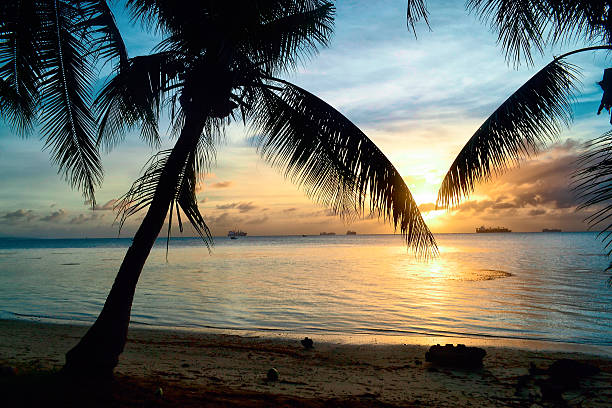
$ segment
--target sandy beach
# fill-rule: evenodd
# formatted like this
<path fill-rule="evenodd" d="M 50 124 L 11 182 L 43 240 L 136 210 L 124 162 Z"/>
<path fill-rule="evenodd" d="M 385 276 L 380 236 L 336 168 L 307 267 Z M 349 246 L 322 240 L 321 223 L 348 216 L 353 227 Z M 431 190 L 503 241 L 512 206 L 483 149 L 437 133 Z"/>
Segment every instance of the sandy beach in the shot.
<path fill-rule="evenodd" d="M 612 359 L 605 356 L 581 353 L 551 352 L 488 346 L 482 369 L 461 369 L 434 365 L 425 361 L 427 346 L 376 344 L 343 344 L 315 341 L 315 349 L 305 350 L 297 340 L 137 328 L 131 329 L 128 342 L 117 369 L 113 392 L 105 393 L 105 398 L 112 398 L 112 406 L 145 406 L 152 401 L 161 406 L 411 406 L 446 407 L 488 406 L 495 407 L 520 406 L 533 407 L 544 406 L 609 407 L 612 402 Z M 52 370 L 61 368 L 65 352 L 78 341 L 87 327 L 19 321 L 0 320 L 0 364 L 17 368 L 18 375 L 2 381 L 5 392 L 14 387 L 14 381 L 34 370 Z M 563 392 L 562 399 L 549 400 L 542 396 L 541 381 L 546 378 L 542 371 L 560 358 L 569 358 L 597 366 L 600 373 L 580 380 L 579 386 Z M 279 381 L 267 381 L 266 374 L 271 367 L 279 372 Z M 529 374 L 530 363 L 541 369 L 539 374 Z M 157 389 L 162 388 L 163 396 L 154 396 Z"/>

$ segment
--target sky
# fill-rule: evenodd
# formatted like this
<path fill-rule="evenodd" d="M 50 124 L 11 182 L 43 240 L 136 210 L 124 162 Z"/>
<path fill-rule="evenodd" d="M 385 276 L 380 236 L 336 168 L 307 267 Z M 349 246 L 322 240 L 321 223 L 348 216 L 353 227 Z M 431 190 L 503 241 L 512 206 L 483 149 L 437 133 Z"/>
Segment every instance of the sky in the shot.
<path fill-rule="evenodd" d="M 423 24 L 417 25 L 417 39 L 406 27 L 405 0 L 372 2 L 364 1 L 336 1 L 335 33 L 329 46 L 284 77 L 324 99 L 360 127 L 389 158 L 405 179 L 433 233 L 472 232 L 479 225 L 504 226 L 515 231 L 539 231 L 543 228 L 561 228 L 567 231 L 586 230 L 585 212 L 576 211 L 576 198 L 570 187 L 570 176 L 585 141 L 610 130 L 609 117 L 595 115 L 602 93 L 597 84 L 606 66 L 605 54 L 585 53 L 576 55 L 567 60 L 581 67 L 582 85 L 574 105 L 575 122 L 540 154 L 522 162 L 519 167 L 478 186 L 475 192 L 453 211 L 433 211 L 438 188 L 453 159 L 481 123 L 515 90 L 555 56 L 584 44 L 573 44 L 547 51 L 544 56 L 535 58 L 532 66 L 514 67 L 507 63 L 495 35 L 484 22 L 465 11 L 463 3 L 454 1 L 429 1 L 431 31 Z M 55 238 L 62 237 L 116 237 L 119 233 L 112 204 L 131 186 L 154 151 L 140 140 L 137 133 L 128 133 L 125 142 L 103 156 L 105 174 L 104 183 L 97 193 L 98 207 L 94 210 L 58 175 L 38 134 L 22 140 L 3 125 L 0 129 L 0 236 Z M 305 196 L 304 192 L 263 161 L 249 141 L 252 134 L 239 123 L 228 128 L 226 138 L 218 150 L 216 164 L 198 188 L 199 208 L 214 235 L 225 235 L 229 229 L 239 228 L 254 235 L 317 234 L 322 231 L 344 233 L 349 229 L 362 233 L 393 233 L 393 228 L 378 219 L 369 217 L 348 223 Z M 113 7 L 131 57 L 151 52 L 159 38 L 132 24 L 119 3 Z M 132 236 L 142 218 L 142 212 L 128 220 L 120 234 L 125 237 Z M 171 147 L 172 141 L 166 138 L 163 148 Z"/>

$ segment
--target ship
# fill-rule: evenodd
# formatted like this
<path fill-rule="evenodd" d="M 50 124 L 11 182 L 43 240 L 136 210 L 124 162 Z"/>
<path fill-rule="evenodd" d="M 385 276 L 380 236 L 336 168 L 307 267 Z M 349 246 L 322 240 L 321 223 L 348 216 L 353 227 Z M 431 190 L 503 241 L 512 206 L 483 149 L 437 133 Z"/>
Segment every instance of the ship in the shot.
<path fill-rule="evenodd" d="M 549 229 L 545 228 L 541 230 L 543 231 L 541 232 L 562 232 L 562 230 L 560 229 Z"/>
<path fill-rule="evenodd" d="M 335 232 L 321 232 L 320 234 L 321 236 L 326 235 L 336 235 Z"/>
<path fill-rule="evenodd" d="M 476 233 L 507 233 L 512 232 L 511 230 L 504 227 L 488 227 L 483 226 L 476 228 Z"/>
<path fill-rule="evenodd" d="M 246 232 L 239 230 L 230 230 L 232 231 L 228 231 L 228 237 L 230 237 L 230 239 L 237 239 L 238 237 L 242 237 L 247 236 L 247 232 Z"/>
<path fill-rule="evenodd" d="M 356 231 L 354 231 L 348 230 L 346 233 L 346 235 L 357 235 Z"/>

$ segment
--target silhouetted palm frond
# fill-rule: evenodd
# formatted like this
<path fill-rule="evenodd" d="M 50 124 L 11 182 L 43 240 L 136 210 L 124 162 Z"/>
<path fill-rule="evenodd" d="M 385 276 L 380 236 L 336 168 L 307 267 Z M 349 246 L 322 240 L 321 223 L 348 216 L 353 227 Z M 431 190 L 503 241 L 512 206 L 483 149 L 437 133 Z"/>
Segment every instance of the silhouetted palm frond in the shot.
<path fill-rule="evenodd" d="M 33 125 L 33 121 L 35 117 L 35 106 L 30 99 L 21 97 L 17 92 L 15 87 L 9 85 L 6 80 L 0 78 L 0 115 L 8 123 L 12 130 L 21 135 L 26 136 L 31 132 Z"/>
<path fill-rule="evenodd" d="M 434 238 L 426 225 L 410 192 L 401 176 L 387 158 L 361 130 L 327 103 L 301 88 L 284 81 L 277 80 L 283 87 L 263 88 L 257 105 L 250 116 L 254 128 L 260 135 L 258 148 L 263 157 L 274 166 L 285 169 L 285 174 L 304 188 L 309 196 L 330 207 L 338 214 L 348 216 L 362 215 L 368 196 L 370 211 L 390 222 L 405 238 L 408 245 L 421 255 L 427 256 L 437 251 Z"/>
<path fill-rule="evenodd" d="M 551 11 L 551 23 L 552 27 L 550 35 L 550 39 L 552 43 L 576 40 L 585 40 L 603 44 L 612 44 L 612 21 L 609 15 L 609 3 L 605 0 L 548 0 L 548 6 Z"/>
<path fill-rule="evenodd" d="M 116 24 L 113 14 L 105 0 L 80 0 L 78 5 L 84 17 L 79 21 L 79 27 L 89 32 L 92 36 L 91 48 L 96 55 L 105 61 L 119 59 L 119 63 L 123 64 L 127 62 L 128 56 L 127 50 L 122 37 Z"/>
<path fill-rule="evenodd" d="M 196 191 L 198 180 L 202 172 L 202 166 L 206 166 L 211 154 L 214 156 L 214 150 L 210 152 L 211 145 L 206 142 L 201 142 L 196 150 L 189 154 L 179 174 L 176 185 L 170 186 L 172 190 L 172 197 L 169 215 L 168 234 L 168 240 L 171 233 L 173 215 L 176 208 L 176 215 L 180 231 L 183 232 L 183 222 L 181 218 L 179 208 L 183 210 L 184 214 L 190 222 L 194 229 L 209 248 L 212 243 L 212 236 L 198 208 L 197 202 Z M 159 152 L 149 159 L 144 168 L 143 173 L 132 185 L 128 192 L 119 199 L 116 207 L 118 211 L 119 229 L 121 230 L 127 219 L 150 205 L 153 201 L 169 157 L 172 153 L 172 149 L 167 149 Z"/>
<path fill-rule="evenodd" d="M 39 48 L 41 38 L 40 33 L 45 23 L 40 12 L 36 7 L 36 2 L 32 0 L 25 0 L 20 2 L 4 2 L 0 7 L 0 78 L 2 82 L 2 91 L 0 95 L 0 103 L 3 107 L 3 118 L 16 132 L 24 136 L 31 132 L 36 116 L 36 107 L 40 99 L 39 88 L 42 72 L 44 68 Z"/>
<path fill-rule="evenodd" d="M 543 54 L 546 47 L 560 43 L 575 40 L 585 40 L 605 44 L 612 44 L 612 20 L 608 15 L 610 5 L 608 1 L 600 0 L 468 0 L 467 5 L 468 9 L 478 15 L 484 20 L 488 20 L 492 28 L 498 32 L 498 41 L 506 52 L 507 59 L 517 64 L 524 58 L 528 63 L 533 63 L 532 50 Z"/>
<path fill-rule="evenodd" d="M 581 204 L 577 208 L 578 210 L 595 207 L 595 212 L 586 219 L 591 228 L 601 227 L 602 229 L 599 235 L 603 240 L 608 251 L 608 256 L 612 255 L 612 135 L 612 131 L 608 131 L 601 136 L 592 140 L 586 144 L 585 152 L 576 163 L 578 168 L 573 175 L 573 187 Z M 612 269 L 612 265 L 607 269 Z"/>
<path fill-rule="evenodd" d="M 42 123 L 42 131 L 46 138 L 45 146 L 51 150 L 52 159 L 73 187 L 77 188 L 95 205 L 94 193 L 102 178 L 102 168 L 95 141 L 96 125 L 95 119 L 90 111 L 92 88 L 92 84 L 95 80 L 91 62 L 81 37 L 82 33 L 75 21 L 78 11 L 66 2 L 53 1 L 49 10 L 51 24 L 41 31 L 41 41 L 40 57 L 44 60 L 45 68 L 41 83 L 41 106 L 40 119 Z"/>
<path fill-rule="evenodd" d="M 490 21 L 491 28 L 498 32 L 498 41 L 506 52 L 506 58 L 518 64 L 522 58 L 526 59 L 529 63 L 533 63 L 532 47 L 542 54 L 546 45 L 546 28 L 550 10 L 542 5 L 547 1 L 533 0 L 469 0 L 467 4 L 468 9 L 479 15 L 482 19 Z"/>
<path fill-rule="evenodd" d="M 538 151 L 545 143 L 557 137 L 559 132 L 572 121 L 571 101 L 573 97 L 577 80 L 577 71 L 575 67 L 559 59 L 555 59 L 532 77 L 502 104 L 493 113 L 472 136 L 453 162 L 444 179 L 438 193 L 437 206 L 445 208 L 457 205 L 462 197 L 468 196 L 474 189 L 476 183 L 490 179 L 494 173 L 503 172 L 510 163 L 517 163 L 520 159 Z"/>
<path fill-rule="evenodd" d="M 160 140 L 157 126 L 161 107 L 164 101 L 165 94 L 179 82 L 178 75 L 185 67 L 175 53 L 167 51 L 145 56 L 135 57 L 120 65 L 116 75 L 110 79 L 100 92 L 95 101 L 99 117 L 98 143 L 110 149 L 124 138 L 126 130 L 140 124 L 142 138 L 153 146 L 159 146 Z"/>
<path fill-rule="evenodd" d="M 239 47 L 246 57 L 264 68 L 265 72 L 272 74 L 288 68 L 296 64 L 298 58 L 303 58 L 315 52 L 320 44 L 326 46 L 333 30 L 333 17 L 335 9 L 332 3 L 324 1 L 316 2 L 295 2 L 283 13 L 276 17 L 267 19 L 258 24 L 253 24 L 245 31 Z"/>
<path fill-rule="evenodd" d="M 179 223 L 179 228 L 181 232 L 183 231 L 182 224 L 178 210 L 179 206 L 182 210 L 194 229 L 203 240 L 208 248 L 213 242 L 211 233 L 199 210 L 196 192 L 196 188 L 204 174 L 203 167 L 206 167 L 210 160 L 209 154 L 214 156 L 214 145 L 206 141 L 207 137 L 202 137 L 198 148 L 189 158 L 184 171 L 180 180 L 176 198 L 177 208 L 177 216 Z M 170 230 L 171 221 L 170 219 L 168 235 Z M 172 217 L 172 210 L 169 216 Z"/>
<path fill-rule="evenodd" d="M 416 23 L 422 19 L 429 27 L 429 22 L 428 18 L 429 12 L 428 12 L 425 0 L 408 0 L 407 5 L 407 12 L 406 14 L 408 27 L 409 27 L 416 37 Z"/>

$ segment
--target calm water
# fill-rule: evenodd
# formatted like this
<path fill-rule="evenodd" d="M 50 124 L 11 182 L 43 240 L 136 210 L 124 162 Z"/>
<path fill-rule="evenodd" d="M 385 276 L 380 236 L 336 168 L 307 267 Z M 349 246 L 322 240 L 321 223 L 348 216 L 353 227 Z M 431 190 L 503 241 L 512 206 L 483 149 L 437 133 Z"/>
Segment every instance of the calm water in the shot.
<path fill-rule="evenodd" d="M 219 237 L 211 255 L 197 239 L 176 239 L 171 242 L 169 261 L 165 260 L 165 242 L 159 241 L 148 260 L 136 293 L 132 317 L 135 323 L 159 326 L 309 333 L 445 336 L 450 335 L 541 340 L 607 346 L 612 346 L 612 288 L 606 286 L 608 261 L 594 233 L 514 233 L 510 234 L 449 234 L 437 236 L 442 256 L 429 262 L 420 262 L 407 252 L 399 236 L 249 237 L 232 240 Z M 43 318 L 84 323 L 93 321 L 100 310 L 130 239 L 52 240 L 24 240 L 0 239 L 0 318 Z"/>

